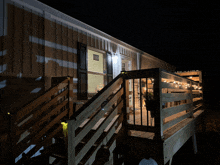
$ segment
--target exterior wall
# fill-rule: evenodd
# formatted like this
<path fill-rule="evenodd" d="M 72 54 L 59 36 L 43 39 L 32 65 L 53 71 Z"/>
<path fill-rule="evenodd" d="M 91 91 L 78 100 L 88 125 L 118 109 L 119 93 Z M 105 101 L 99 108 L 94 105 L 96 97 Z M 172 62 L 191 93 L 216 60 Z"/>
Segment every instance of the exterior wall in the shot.
<path fill-rule="evenodd" d="M 165 70 L 174 72 L 175 71 L 175 67 L 167 63 L 166 62 L 159 59 L 148 54 L 143 54 L 141 57 L 141 69 L 159 68 L 165 69 Z"/>
<path fill-rule="evenodd" d="M 27 77 L 29 78 L 46 77 L 45 80 L 46 89 L 50 88 L 50 84 L 51 77 L 59 77 L 70 76 L 74 78 L 74 97 L 76 100 L 77 86 L 77 42 L 81 42 L 89 46 L 105 52 L 111 52 L 117 60 L 113 64 L 113 78 L 119 74 L 121 70 L 121 57 L 124 56 L 132 59 L 132 66 L 131 70 L 135 70 L 139 67 L 137 63 L 139 62 L 137 55 L 141 53 L 141 51 L 100 31 L 85 24 L 35 0 L 3 0 L 0 7 L 5 10 L 1 10 L 1 19 L 0 54 L 1 52 L 0 61 L 0 76 L 5 77 L 2 79 L 7 81 L 9 76 L 23 78 Z M 155 67 L 160 67 L 162 63 L 162 68 L 166 69 L 164 63 L 159 60 L 145 59 L 142 54 L 141 63 L 141 69 L 145 69 Z"/>

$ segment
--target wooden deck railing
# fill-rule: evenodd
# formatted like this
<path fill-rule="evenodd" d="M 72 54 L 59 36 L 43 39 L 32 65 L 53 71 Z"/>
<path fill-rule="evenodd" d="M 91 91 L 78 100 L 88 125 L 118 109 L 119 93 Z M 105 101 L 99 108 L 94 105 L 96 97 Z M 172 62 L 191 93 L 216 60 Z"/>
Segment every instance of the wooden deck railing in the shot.
<path fill-rule="evenodd" d="M 135 110 L 133 110 L 133 123 L 128 124 L 128 129 L 132 130 L 152 132 L 155 133 L 155 138 L 163 139 L 163 133 L 170 128 L 180 122 L 187 118 L 192 117 L 194 112 L 199 109 L 202 105 L 202 94 L 201 87 L 198 83 L 188 79 L 162 69 L 147 69 L 149 70 L 128 71 L 125 80 L 132 80 L 139 79 L 139 83 L 140 82 L 146 83 L 147 95 L 150 90 L 154 98 L 154 106 L 150 110 L 156 112 L 153 116 L 154 120 L 154 125 L 149 126 L 147 119 L 147 124 L 143 124 L 142 120 L 144 118 L 142 114 L 144 113 L 142 109 L 142 96 L 140 98 L 140 113 L 141 117 L 138 119 L 142 121 L 137 124 L 135 122 Z M 148 83 L 151 82 L 147 79 L 154 79 L 154 83 Z M 146 116 L 148 120 L 148 108 L 147 110 Z M 140 89 L 140 94 L 142 95 L 142 89 Z M 134 100 L 134 91 L 133 89 L 133 98 Z M 135 100 L 133 107 L 135 107 Z"/>
<path fill-rule="evenodd" d="M 112 157 L 112 152 L 116 145 L 115 136 L 115 132 L 119 126 L 122 122 L 123 118 L 123 114 L 121 112 L 123 105 L 124 100 L 123 96 L 124 92 L 124 87 L 122 75 L 118 75 L 117 77 L 106 86 L 90 100 L 81 107 L 73 116 L 68 122 L 68 164 L 87 164 L 87 163 L 91 164 L 95 161 L 95 157 L 97 152 L 100 148 L 102 144 L 109 149 Z"/>
<path fill-rule="evenodd" d="M 61 133 L 62 129 L 62 126 L 59 121 L 65 118 L 68 119 L 73 113 L 72 90 L 73 83 L 72 80 L 74 79 L 67 77 L 65 80 L 51 88 L 42 95 L 19 110 L 11 116 L 11 121 L 12 125 L 11 132 L 10 136 L 13 137 L 12 143 L 13 157 L 14 158 L 18 157 L 21 153 L 25 151 L 29 146 L 34 145 L 34 147 L 27 153 L 22 155 L 22 158 L 15 163 L 17 164 L 21 164 L 29 161 L 32 156 L 41 148 L 51 142 L 52 138 L 58 133 Z"/>
<path fill-rule="evenodd" d="M 195 109 L 194 98 L 198 96 L 193 94 L 196 92 L 197 93 L 201 93 L 199 83 L 193 81 L 168 72 L 163 70 L 162 72 L 161 70 L 161 82 L 162 98 L 162 103 L 166 103 L 166 106 L 163 108 L 161 108 L 161 115 L 163 122 L 164 123 L 161 123 L 163 132 L 180 122 L 187 118 L 192 117 L 193 119 L 193 114 Z"/>
<path fill-rule="evenodd" d="M 31 145 L 35 145 L 32 149 L 20 159 L 16 164 L 21 164 L 29 161 L 32 156 L 41 148 L 51 142 L 53 137 L 62 131 L 62 126 L 60 121 L 64 119 L 68 121 L 68 164 L 92 164 L 95 162 L 96 154 L 103 144 L 105 149 L 109 150 L 111 155 L 110 158 L 113 158 L 113 151 L 116 146 L 116 138 L 119 134 L 114 134 L 119 130 L 128 135 L 128 130 L 134 130 L 148 132 L 152 132 L 155 134 L 154 139 L 164 140 L 164 133 L 166 138 L 173 136 L 168 130 L 177 131 L 171 129 L 176 125 L 188 118 L 193 119 L 193 113 L 202 106 L 202 93 L 199 84 L 193 81 L 161 69 L 154 69 L 131 71 L 120 74 L 100 91 L 75 112 L 73 112 L 73 78 L 67 78 L 47 91 L 42 95 L 19 110 L 15 114 L 11 114 L 11 132 L 10 136 L 12 140 L 13 159 L 17 157 Z M 133 79 L 133 95 L 134 93 L 134 79 L 139 79 L 140 91 L 140 100 L 141 122 L 135 125 L 135 115 L 134 118 L 134 124 L 129 124 L 129 83 L 129 79 Z M 144 126 L 142 112 L 142 80 L 145 80 L 147 91 L 152 92 L 154 99 L 154 105 L 151 111 L 153 111 L 154 125 L 148 125 L 148 108 L 147 111 L 147 125 Z M 153 78 L 155 81 L 148 84 L 148 78 Z M 133 110 L 135 113 L 135 103 Z"/>

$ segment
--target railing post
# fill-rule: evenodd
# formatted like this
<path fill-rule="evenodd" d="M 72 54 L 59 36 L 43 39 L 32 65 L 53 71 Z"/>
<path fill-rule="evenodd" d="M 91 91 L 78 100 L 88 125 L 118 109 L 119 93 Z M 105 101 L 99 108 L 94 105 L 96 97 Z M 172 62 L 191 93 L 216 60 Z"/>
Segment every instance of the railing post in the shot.
<path fill-rule="evenodd" d="M 76 121 L 74 119 L 72 120 L 68 120 L 68 165 L 76 165 L 75 154 L 75 146 L 76 148 L 75 139 L 75 128 L 76 130 L 75 126 Z"/>
<path fill-rule="evenodd" d="M 127 136 L 128 136 L 127 120 L 127 103 L 129 108 L 129 102 L 126 100 L 129 99 L 127 89 L 126 87 L 128 87 L 126 84 L 126 78 L 125 80 L 126 75 L 125 72 L 121 72 L 124 73 L 123 76 L 123 84 L 122 84 L 124 92 L 123 95 L 123 109 L 122 111 L 123 115 L 123 119 L 122 126 L 124 130 L 124 135 Z"/>
<path fill-rule="evenodd" d="M 162 109 L 162 97 L 161 99 L 162 95 L 161 76 L 161 69 L 159 68 L 157 73 L 155 73 L 154 82 L 154 98 L 156 102 L 155 107 L 155 112 L 156 110 L 155 117 L 155 126 L 156 132 L 155 130 L 155 135 L 154 139 L 161 140 L 163 140 L 164 136 L 163 138 L 163 121 L 161 113 Z"/>
<path fill-rule="evenodd" d="M 8 133 L 9 137 L 9 141 L 10 151 L 9 150 L 10 156 L 9 155 L 10 161 L 9 159 L 10 163 L 9 161 L 10 164 L 15 164 L 15 160 L 14 151 L 13 153 L 14 149 L 13 148 L 16 142 L 14 141 L 16 141 L 15 136 L 16 138 L 15 134 L 14 130 L 15 131 L 14 127 L 15 127 L 14 123 L 16 115 L 16 113 L 12 113 L 8 112 L 7 116 L 9 121 L 9 135 Z"/>
<path fill-rule="evenodd" d="M 194 118 L 193 113 L 193 101 L 192 88 L 192 81 L 190 81 L 190 91 L 191 99 L 192 107 L 190 107 L 190 110 L 191 116 L 189 117 Z"/>
<path fill-rule="evenodd" d="M 73 77 L 68 77 L 68 98 L 69 110 L 69 114 L 68 118 L 70 119 L 70 118 L 73 114 Z"/>

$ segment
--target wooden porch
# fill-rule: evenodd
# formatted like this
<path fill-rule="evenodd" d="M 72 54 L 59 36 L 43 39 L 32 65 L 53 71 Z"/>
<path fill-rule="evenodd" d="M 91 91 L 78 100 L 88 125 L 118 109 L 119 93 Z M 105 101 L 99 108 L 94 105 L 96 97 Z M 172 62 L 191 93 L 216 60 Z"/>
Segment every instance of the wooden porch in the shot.
<path fill-rule="evenodd" d="M 28 104 L 15 114 L 7 114 L 12 124 L 11 129 L 11 133 L 5 138 L 11 140 L 12 146 L 12 161 L 30 145 L 36 145 L 27 154 L 23 154 L 16 164 L 36 164 L 38 159 L 44 159 L 49 164 L 59 164 L 59 163 L 71 165 L 92 164 L 110 164 L 114 165 L 125 164 L 132 158 L 139 159 L 148 156 L 156 160 L 158 164 L 165 165 L 168 161 L 172 162 L 172 158 L 175 154 L 185 143 L 192 136 L 194 140 L 194 152 L 197 152 L 195 129 L 203 112 L 202 108 L 201 89 L 200 84 L 164 70 L 156 68 L 157 69 L 151 69 L 122 72 L 93 97 L 84 104 L 78 109 L 76 109 L 76 104 L 72 98 L 72 93 L 73 85 L 72 78 L 65 78 L 58 83 L 37 99 Z M 63 137 L 61 121 L 68 122 L 68 138 Z M 41 151 L 41 155 L 34 158 L 31 157 L 42 147 L 45 147 Z M 129 96 L 133 97 L 133 104 L 129 104 Z M 21 138 L 24 131 L 28 131 L 29 134 Z M 53 137 L 56 139 L 54 144 L 49 143 Z M 100 156 L 100 153 L 106 153 L 107 157 Z M 133 86 L 130 91 L 129 85 Z M 128 150 L 122 149 L 127 147 Z M 147 98 L 151 95 L 151 99 Z M 65 141 L 66 147 L 64 146 Z"/>

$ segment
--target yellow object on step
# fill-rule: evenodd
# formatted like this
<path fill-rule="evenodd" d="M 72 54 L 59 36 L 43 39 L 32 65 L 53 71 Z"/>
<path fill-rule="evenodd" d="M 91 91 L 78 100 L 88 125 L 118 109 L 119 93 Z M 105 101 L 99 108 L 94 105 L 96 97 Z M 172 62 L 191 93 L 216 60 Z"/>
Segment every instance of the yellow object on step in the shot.
<path fill-rule="evenodd" d="M 63 131 L 65 138 L 68 134 L 68 123 L 62 122 L 61 123 L 63 126 Z"/>

